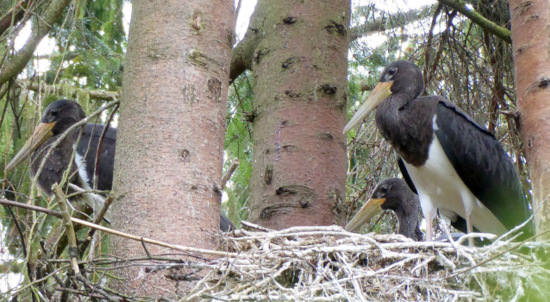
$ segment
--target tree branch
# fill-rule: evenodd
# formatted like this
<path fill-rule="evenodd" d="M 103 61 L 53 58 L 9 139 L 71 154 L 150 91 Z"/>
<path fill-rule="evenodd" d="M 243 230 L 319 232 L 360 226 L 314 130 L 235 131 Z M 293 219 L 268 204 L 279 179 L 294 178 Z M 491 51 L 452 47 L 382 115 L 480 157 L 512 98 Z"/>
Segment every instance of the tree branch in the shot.
<path fill-rule="evenodd" d="M 467 7 L 465 2 L 461 0 L 438 0 L 439 2 L 452 8 L 458 11 L 479 26 L 503 40 L 508 43 L 512 43 L 511 36 L 511 32 L 507 29 L 498 25 L 482 16 L 474 10 Z"/>
<path fill-rule="evenodd" d="M 249 28 L 248 32 L 242 40 L 233 48 L 232 53 L 230 69 L 230 81 L 234 81 L 238 76 L 247 70 L 250 70 L 252 66 L 252 59 L 260 39 L 258 33 L 258 29 L 253 29 Z"/>
<path fill-rule="evenodd" d="M 3 15 L 0 19 L 0 36 L 7 30 L 15 24 L 22 20 L 25 14 L 24 7 L 26 7 L 29 1 L 25 0 L 25 1 L 15 4 L 14 8 L 9 9 L 7 13 Z"/>
<path fill-rule="evenodd" d="M 120 98 L 120 92 L 118 91 L 94 90 L 78 88 L 71 87 L 67 88 L 63 85 L 59 84 L 53 85 L 49 85 L 43 82 L 38 82 L 30 80 L 19 80 L 15 83 L 23 88 L 24 88 L 41 93 L 47 92 L 58 93 L 65 96 L 70 97 L 76 98 L 80 92 L 84 92 L 88 94 L 91 99 L 99 100 L 104 101 L 112 101 L 116 100 Z"/>
<path fill-rule="evenodd" d="M 221 182 L 221 189 L 223 190 L 226 186 L 227 183 L 236 169 L 239 165 L 239 160 L 237 159 L 235 159 L 231 164 L 227 171 L 223 176 Z"/>
<path fill-rule="evenodd" d="M 239 254 L 235 253 L 211 250 L 189 247 L 167 243 L 151 239 L 122 232 L 96 224 L 76 218 L 70 217 L 71 222 L 95 229 L 118 236 L 137 241 L 165 247 L 184 252 L 202 254 L 225 257 L 235 257 Z M 34 211 L 42 212 L 57 217 L 62 218 L 62 213 L 37 206 L 33 206 L 25 203 L 17 202 L 0 198 L 0 204 L 18 207 Z"/>
<path fill-rule="evenodd" d="M 380 17 L 375 20 L 350 28 L 349 33 L 349 41 L 350 43 L 357 39 L 367 35 L 374 32 L 384 31 L 390 29 L 403 26 L 426 17 L 431 9 L 433 5 L 427 5 L 418 9 L 410 10 L 406 12 L 402 13 L 398 13 L 394 15 L 384 16 Z M 388 22 L 389 19 L 392 22 Z"/>
<path fill-rule="evenodd" d="M 44 36 L 45 36 L 50 32 L 52 25 L 62 14 L 65 8 L 70 4 L 71 0 L 52 0 L 47 9 L 39 16 L 32 19 L 33 27 L 31 34 L 25 44 L 0 70 L 0 85 L 6 82 L 10 79 L 17 76 L 23 69 L 31 58 L 37 46 Z"/>
<path fill-rule="evenodd" d="M 264 17 L 263 15 L 265 10 L 259 6 L 264 5 L 264 1 L 259 1 L 253 13 L 250 18 L 248 29 L 243 39 L 233 48 L 232 53 L 230 69 L 230 82 L 234 81 L 238 76 L 247 70 L 251 70 L 254 57 L 262 35 Z"/>
<path fill-rule="evenodd" d="M 69 247 L 69 254 L 71 266 L 75 274 L 80 274 L 80 270 L 78 265 L 78 261 L 80 257 L 78 253 L 79 251 L 77 245 L 76 235 L 74 227 L 71 220 L 71 217 L 68 211 L 67 202 L 66 198 L 58 184 L 57 183 L 53 185 L 53 190 L 55 194 L 58 199 L 58 205 L 62 212 L 63 225 L 64 225 L 66 232 L 65 232 L 68 239 Z"/>

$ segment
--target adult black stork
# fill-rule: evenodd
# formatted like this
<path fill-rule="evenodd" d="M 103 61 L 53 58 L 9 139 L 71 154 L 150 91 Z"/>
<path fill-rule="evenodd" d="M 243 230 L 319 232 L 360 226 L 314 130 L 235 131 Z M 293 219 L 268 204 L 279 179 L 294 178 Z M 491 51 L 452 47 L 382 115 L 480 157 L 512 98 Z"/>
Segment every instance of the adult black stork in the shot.
<path fill-rule="evenodd" d="M 422 241 L 424 236 L 419 227 L 419 222 L 420 206 L 418 196 L 410 190 L 404 179 L 393 178 L 383 180 L 377 184 L 370 198 L 356 214 L 345 227 L 347 231 L 355 231 L 362 225 L 371 219 L 375 215 L 383 210 L 393 210 L 396 214 L 398 219 L 399 225 L 398 233 L 403 235 L 416 241 Z"/>
<path fill-rule="evenodd" d="M 345 127 L 344 134 L 359 123 L 372 111 L 377 108 L 375 119 L 378 128 L 383 136 L 393 147 L 404 161 L 405 170 L 416 187 L 424 216 L 427 222 L 427 240 L 431 241 L 433 237 L 432 222 L 438 208 L 441 215 L 448 217 L 452 222 L 463 218 L 466 222 L 466 232 L 475 230 L 500 235 L 526 221 L 530 216 L 530 210 L 517 173 L 512 162 L 498 141 L 491 133 L 456 106 L 440 96 L 429 96 L 419 97 L 424 85 L 420 69 L 409 61 L 396 61 L 385 68 L 378 84 L 365 102 Z M 531 222 L 522 229 L 524 238 L 533 234 L 533 226 Z"/>
<path fill-rule="evenodd" d="M 62 140 L 52 151 L 46 161 L 37 181 L 39 188 L 49 197 L 53 197 L 52 184 L 62 182 L 64 173 L 70 168 L 67 181 L 89 191 L 93 188 L 102 191 L 110 191 L 112 187 L 117 130 L 109 126 L 103 138 L 101 138 L 105 125 L 89 123 L 83 127 L 81 137 L 78 141 L 80 129 L 75 129 Z M 68 100 L 58 100 L 48 105 L 44 112 L 41 121 L 25 144 L 6 167 L 6 171 L 11 170 L 31 154 L 31 177 L 34 179 L 44 158 L 56 140 L 69 128 L 86 117 L 84 110 L 78 103 Z M 220 226 L 221 231 L 229 231 L 236 228 L 227 217 L 221 215 Z M 88 194 L 83 194 L 84 198 L 87 203 L 101 201 Z M 97 164 L 96 159 L 98 148 L 101 148 Z M 94 188 L 94 174 L 97 179 L 97 186 Z M 94 209 L 98 210 L 101 205 L 93 204 Z"/>

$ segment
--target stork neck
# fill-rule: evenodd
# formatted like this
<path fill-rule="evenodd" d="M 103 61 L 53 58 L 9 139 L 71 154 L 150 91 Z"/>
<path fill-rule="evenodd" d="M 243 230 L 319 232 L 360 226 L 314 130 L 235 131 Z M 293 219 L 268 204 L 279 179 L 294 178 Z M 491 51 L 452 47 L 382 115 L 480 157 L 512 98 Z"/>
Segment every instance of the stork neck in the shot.
<path fill-rule="evenodd" d="M 419 228 L 419 222 L 418 215 L 419 209 L 418 207 L 419 201 L 413 198 L 405 201 L 405 206 L 396 211 L 398 217 L 399 223 L 399 233 L 407 237 L 417 241 L 422 240 L 423 235 Z"/>
<path fill-rule="evenodd" d="M 420 166 L 427 160 L 429 148 L 433 138 L 433 116 L 435 112 L 435 105 L 437 99 L 428 97 L 424 97 L 415 99 L 414 94 L 405 92 L 393 94 L 381 103 L 376 113 L 376 124 L 382 135 L 392 146 L 406 162 L 415 166 Z"/>

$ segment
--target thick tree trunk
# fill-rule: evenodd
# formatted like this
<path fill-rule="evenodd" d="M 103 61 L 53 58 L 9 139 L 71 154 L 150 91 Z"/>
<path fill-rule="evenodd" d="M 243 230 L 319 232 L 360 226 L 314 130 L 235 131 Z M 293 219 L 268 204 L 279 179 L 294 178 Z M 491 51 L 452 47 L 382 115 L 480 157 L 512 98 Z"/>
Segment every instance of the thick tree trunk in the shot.
<path fill-rule="evenodd" d="M 222 175 L 223 145 L 229 66 L 234 24 L 233 2 L 225 0 L 193 1 L 166 0 L 161 2 L 137 0 L 132 2 L 133 6 L 121 104 L 115 171 L 114 189 L 116 196 L 113 212 L 113 226 L 125 232 L 181 245 L 204 248 L 215 248 L 212 233 L 218 232 L 221 194 L 219 188 Z M 120 286 L 133 294 L 159 296 L 177 287 L 177 282 L 166 280 L 166 271 L 151 272 L 145 267 L 127 269 L 119 272 L 125 279 Z M 141 244 L 115 237 L 112 245 L 114 254 L 123 258 L 147 256 Z M 153 255 L 171 252 L 167 249 L 148 245 L 148 251 Z"/>
<path fill-rule="evenodd" d="M 550 229 L 550 206 L 549 202 L 550 192 L 550 107 L 548 103 L 550 99 L 550 37 L 548 13 L 550 8 L 548 0 L 535 0 L 531 1 L 511 0 L 509 3 L 511 15 L 516 87 L 518 100 L 518 106 L 521 116 L 521 129 L 529 167 L 533 196 L 533 206 L 538 234 Z"/>
<path fill-rule="evenodd" d="M 248 40 L 256 41 L 252 66 L 255 77 L 255 106 L 253 123 L 254 135 L 254 150 L 251 182 L 250 219 L 258 224 L 277 229 L 299 225 L 318 225 L 343 224 L 346 216 L 345 195 L 346 167 L 346 140 L 342 130 L 346 122 L 347 62 L 347 31 L 349 27 L 350 0 L 326 1 L 282 1 L 260 0 L 257 5 L 248 34 Z"/>

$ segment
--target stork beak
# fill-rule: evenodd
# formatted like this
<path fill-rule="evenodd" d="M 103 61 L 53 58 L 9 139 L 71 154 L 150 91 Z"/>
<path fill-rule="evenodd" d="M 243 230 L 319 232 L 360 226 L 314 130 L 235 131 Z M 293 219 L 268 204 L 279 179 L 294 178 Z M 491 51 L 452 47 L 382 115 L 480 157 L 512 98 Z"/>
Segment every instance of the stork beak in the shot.
<path fill-rule="evenodd" d="M 56 123 L 40 123 L 35 129 L 31 137 L 26 141 L 24 145 L 5 168 L 5 171 L 8 171 L 12 169 L 24 160 L 50 137 L 53 136 L 52 129 Z"/>
<path fill-rule="evenodd" d="M 374 198 L 367 201 L 360 210 L 351 220 L 346 226 L 345 229 L 350 232 L 355 231 L 377 214 L 382 211 L 380 206 L 385 202 L 386 198 Z"/>
<path fill-rule="evenodd" d="M 361 106 L 350 120 L 343 130 L 344 135 L 346 133 L 354 127 L 361 123 L 364 118 L 371 112 L 378 107 L 381 102 L 392 94 L 390 89 L 394 81 L 388 82 L 379 82 L 367 99 Z"/>

